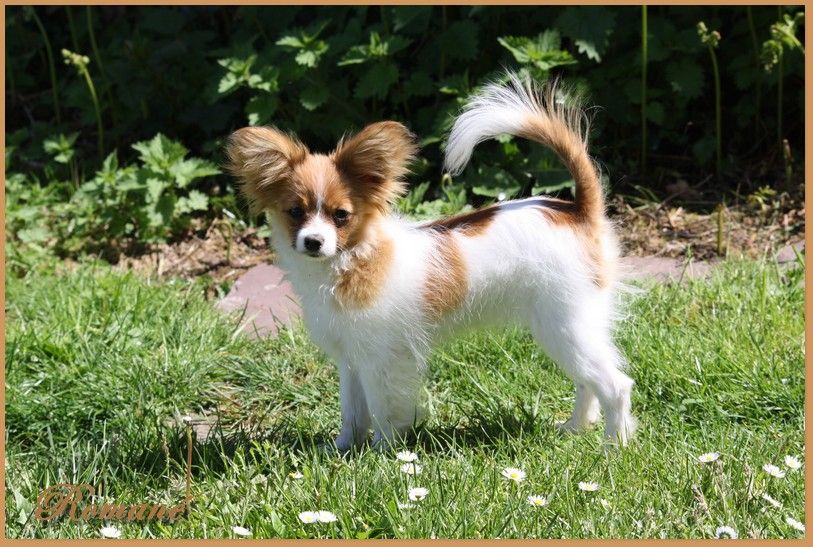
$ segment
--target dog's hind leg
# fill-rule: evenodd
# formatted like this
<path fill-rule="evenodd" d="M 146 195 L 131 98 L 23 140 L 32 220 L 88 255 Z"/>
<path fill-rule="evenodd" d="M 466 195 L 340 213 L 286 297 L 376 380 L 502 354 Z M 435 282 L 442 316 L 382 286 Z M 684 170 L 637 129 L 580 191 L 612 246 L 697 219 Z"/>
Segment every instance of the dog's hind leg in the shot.
<path fill-rule="evenodd" d="M 597 399 L 606 418 L 605 435 L 609 441 L 626 445 L 635 429 L 636 422 L 630 412 L 630 402 L 633 380 L 620 370 L 622 359 L 619 352 L 612 343 L 608 327 L 592 313 L 597 310 L 583 310 L 588 313 L 580 313 L 575 306 L 564 305 L 552 306 L 544 313 L 539 313 L 532 321 L 533 335 L 545 351 L 577 385 L 577 396 L 573 417 L 566 423 L 570 429 L 580 428 L 595 415 L 595 406 L 591 394 Z"/>
<path fill-rule="evenodd" d="M 600 412 L 600 407 L 598 399 L 591 389 L 587 388 L 584 383 L 577 383 L 576 387 L 574 408 L 571 417 L 566 421 L 557 425 L 558 428 L 564 431 L 570 431 L 577 432 L 588 428 L 598 421 Z"/>

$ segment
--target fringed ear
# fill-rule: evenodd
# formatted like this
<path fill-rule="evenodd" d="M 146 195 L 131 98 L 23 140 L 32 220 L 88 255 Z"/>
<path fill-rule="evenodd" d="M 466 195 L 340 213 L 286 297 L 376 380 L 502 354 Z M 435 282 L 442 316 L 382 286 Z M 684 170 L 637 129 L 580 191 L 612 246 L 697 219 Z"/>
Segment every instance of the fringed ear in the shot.
<path fill-rule="evenodd" d="M 274 128 L 268 127 L 246 127 L 236 131 L 229 137 L 226 147 L 226 154 L 228 158 L 227 170 L 241 181 L 241 191 L 248 201 L 253 212 L 259 212 L 272 206 L 275 200 L 276 185 L 289 181 L 293 173 L 294 166 L 305 160 L 308 150 L 303 144 L 294 138 Z"/>
<path fill-rule="evenodd" d="M 357 134 L 340 141 L 334 154 L 334 161 L 339 171 L 344 175 L 354 191 L 363 199 L 374 204 L 381 210 L 387 210 L 394 200 L 406 192 L 406 184 L 402 179 L 408 172 L 409 165 L 417 153 L 414 135 L 402 124 L 390 120 L 369 125 Z"/>

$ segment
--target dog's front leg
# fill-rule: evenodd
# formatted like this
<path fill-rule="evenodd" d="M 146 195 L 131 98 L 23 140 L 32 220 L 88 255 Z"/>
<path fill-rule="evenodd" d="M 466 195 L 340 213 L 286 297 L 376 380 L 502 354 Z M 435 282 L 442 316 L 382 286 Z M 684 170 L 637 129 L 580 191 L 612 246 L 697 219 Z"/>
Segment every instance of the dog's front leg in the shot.
<path fill-rule="evenodd" d="M 422 380 L 418 365 L 415 359 L 402 357 L 392 362 L 376 362 L 364 368 L 360 377 L 365 393 L 370 415 L 371 424 L 374 431 L 373 446 L 380 449 L 385 449 L 404 436 L 412 428 L 425 419 L 425 409 L 420 403 L 420 391 Z"/>
<path fill-rule="evenodd" d="M 370 427 L 370 416 L 364 391 L 357 371 L 349 364 L 341 361 L 338 365 L 340 384 L 340 400 L 342 419 L 341 431 L 335 441 L 335 445 L 340 452 L 346 452 L 365 441 Z"/>

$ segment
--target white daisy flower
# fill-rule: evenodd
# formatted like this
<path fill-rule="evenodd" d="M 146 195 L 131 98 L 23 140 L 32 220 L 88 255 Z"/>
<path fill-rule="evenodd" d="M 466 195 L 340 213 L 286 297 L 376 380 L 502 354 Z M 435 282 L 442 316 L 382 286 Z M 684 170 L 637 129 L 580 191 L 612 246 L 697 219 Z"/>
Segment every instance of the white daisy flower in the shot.
<path fill-rule="evenodd" d="M 100 529 L 99 532 L 102 537 L 112 539 L 117 539 L 121 537 L 121 531 L 117 528 L 113 526 L 105 526 Z"/>
<path fill-rule="evenodd" d="M 727 538 L 730 539 L 737 539 L 738 537 L 736 530 L 729 526 L 721 526 L 716 529 L 715 534 L 716 538 L 719 539 Z"/>
<path fill-rule="evenodd" d="M 417 507 L 416 504 L 411 503 L 407 503 L 397 502 L 397 507 L 400 509 L 412 509 L 416 507 Z"/>
<path fill-rule="evenodd" d="M 289 472 L 288 477 L 292 479 L 293 480 L 299 480 L 303 478 L 304 476 L 302 473 L 297 470 L 298 471 Z"/>
<path fill-rule="evenodd" d="M 239 536 L 246 537 L 251 536 L 252 534 L 250 530 L 244 527 L 240 526 L 234 526 L 233 525 L 232 530 L 234 534 Z"/>
<path fill-rule="evenodd" d="M 716 452 L 710 452 L 702 454 L 697 457 L 698 461 L 702 463 L 711 463 L 718 460 L 720 456 L 720 454 Z"/>
<path fill-rule="evenodd" d="M 401 451 L 396 454 L 396 458 L 400 461 L 410 463 L 416 462 L 418 460 L 418 456 L 416 453 L 409 451 Z"/>
<path fill-rule="evenodd" d="M 527 498 L 528 503 L 532 506 L 537 507 L 543 507 L 548 504 L 548 500 L 546 497 L 538 495 L 529 495 Z"/>
<path fill-rule="evenodd" d="M 428 488 L 418 487 L 414 487 L 409 490 L 408 496 L 411 501 L 421 501 L 427 497 L 429 492 Z"/>
<path fill-rule="evenodd" d="M 578 488 L 583 491 L 589 492 L 593 492 L 597 491 L 600 487 L 598 483 L 592 482 L 578 482 Z"/>
<path fill-rule="evenodd" d="M 518 483 L 523 481 L 526 477 L 526 473 L 522 470 L 517 468 L 509 467 L 502 470 L 501 475 L 507 479 L 512 480 Z"/>
<path fill-rule="evenodd" d="M 787 524 L 789 525 L 798 531 L 803 532 L 805 532 L 805 525 L 802 523 L 791 517 L 787 517 L 786 520 Z"/>
<path fill-rule="evenodd" d="M 311 524 L 316 522 L 319 520 L 318 516 L 318 512 L 312 511 L 305 511 L 300 513 L 299 513 L 298 517 L 300 521 L 306 524 Z"/>
<path fill-rule="evenodd" d="M 317 518 L 319 522 L 324 523 L 331 523 L 337 521 L 337 517 L 333 512 L 321 510 L 317 512 Z"/>
<path fill-rule="evenodd" d="M 404 473 L 410 475 L 418 475 L 422 472 L 422 468 L 420 465 L 413 463 L 406 463 L 400 466 L 400 470 Z"/>
<path fill-rule="evenodd" d="M 782 508 L 783 504 L 766 493 L 762 493 L 761 496 L 762 498 L 775 508 Z"/>
<path fill-rule="evenodd" d="M 802 467 L 802 463 L 799 459 L 794 456 L 786 455 L 784 459 L 784 463 L 789 469 L 796 470 L 800 469 Z"/>
<path fill-rule="evenodd" d="M 767 463 L 763 465 L 763 470 L 769 475 L 776 478 L 784 478 L 786 473 L 777 466 L 772 464 Z"/>

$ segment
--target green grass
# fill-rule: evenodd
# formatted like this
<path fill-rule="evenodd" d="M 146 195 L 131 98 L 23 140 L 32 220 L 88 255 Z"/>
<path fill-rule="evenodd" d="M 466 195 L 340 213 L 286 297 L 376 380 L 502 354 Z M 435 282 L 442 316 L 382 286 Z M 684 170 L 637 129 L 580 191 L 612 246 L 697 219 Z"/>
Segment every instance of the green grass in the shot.
<path fill-rule="evenodd" d="M 366 450 L 348 459 L 321 454 L 316 445 L 335 436 L 339 422 L 337 375 L 300 329 L 284 332 L 277 340 L 249 341 L 235 331 L 236 320 L 215 313 L 197 285 L 151 281 L 89 263 L 63 273 L 48 261 L 20 276 L 10 270 L 6 288 L 6 535 L 10 537 L 97 537 L 100 521 L 40 523 L 31 515 L 39 490 L 58 482 L 91 483 L 116 503 L 179 502 L 184 496 L 185 435 L 180 416 L 206 414 L 218 420 L 206 442 L 195 442 L 193 470 L 194 505 L 189 517 L 172 524 L 117 524 L 125 537 L 232 537 L 232 525 L 247 526 L 255 537 L 711 537 L 719 525 L 733 526 L 741 537 L 799 537 L 785 521 L 786 515 L 804 521 L 804 471 L 789 471 L 783 480 L 766 476 L 761 465 L 803 453 L 804 354 L 803 269 L 781 270 L 768 263 L 734 262 L 723 265 L 712 280 L 675 286 L 648 285 L 631 303 L 618 335 L 637 383 L 632 404 L 642 426 L 629 449 L 603 452 L 600 429 L 578 436 L 559 434 L 552 423 L 567 417 L 573 402 L 572 386 L 540 352 L 525 332 L 475 333 L 443 347 L 433 356 L 427 389 L 432 415 L 410 448 L 419 454 L 424 473 L 414 478 L 401 474 L 395 457 Z M 318 508 L 335 512 L 338 523 L 302 525 L 297 513 Z M 429 487 L 430 495 L 414 509 L 398 509 L 410 486 Z M 527 480 L 517 485 L 502 478 L 499 472 L 510 465 L 527 471 Z M 550 496 L 548 507 L 532 509 L 525 500 L 530 493 Z M 699 464 L 695 456 L 712 450 L 722 454 L 717 464 Z M 763 492 L 783 502 L 783 509 L 766 509 Z M 598 493 L 580 492 L 578 481 L 599 482 Z M 295 469 L 305 474 L 300 481 L 287 477 Z"/>

